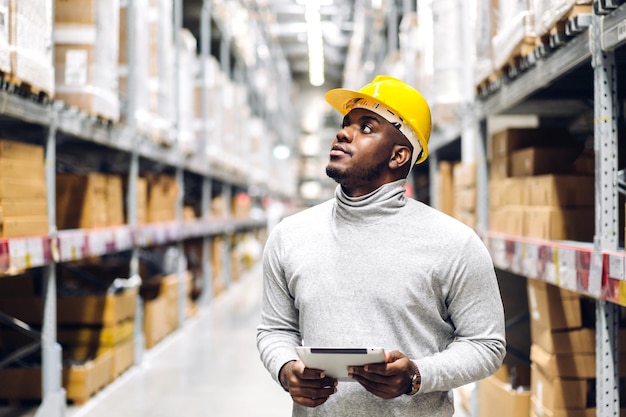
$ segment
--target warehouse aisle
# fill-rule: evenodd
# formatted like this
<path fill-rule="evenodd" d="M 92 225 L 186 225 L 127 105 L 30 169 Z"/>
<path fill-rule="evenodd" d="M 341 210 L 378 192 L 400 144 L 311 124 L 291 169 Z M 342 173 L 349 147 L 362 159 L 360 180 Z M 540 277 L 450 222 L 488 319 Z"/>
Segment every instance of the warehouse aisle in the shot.
<path fill-rule="evenodd" d="M 201 416 L 238 417 L 245 416 L 268 417 L 291 416 L 291 398 L 276 385 L 259 360 L 255 342 L 256 327 L 259 315 L 259 299 L 261 291 L 261 274 L 260 265 L 244 273 L 241 279 L 215 300 L 195 318 L 156 346 L 147 353 L 141 366 L 133 368 L 82 407 L 70 407 L 66 417 L 143 417 Z"/>

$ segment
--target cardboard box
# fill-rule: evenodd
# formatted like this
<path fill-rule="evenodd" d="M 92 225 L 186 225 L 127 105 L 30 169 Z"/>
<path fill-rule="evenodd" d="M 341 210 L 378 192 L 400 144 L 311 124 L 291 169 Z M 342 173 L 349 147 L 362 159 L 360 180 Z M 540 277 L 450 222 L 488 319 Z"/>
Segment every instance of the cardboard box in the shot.
<path fill-rule="evenodd" d="M 527 293 L 529 305 L 529 310 L 531 322 L 531 328 L 535 326 L 535 322 L 539 323 L 543 326 L 553 330 L 582 328 L 585 323 L 583 317 L 589 308 L 594 307 L 593 300 L 576 293 L 536 279 L 529 278 L 527 281 Z M 595 316 L 586 318 L 595 321 Z"/>
<path fill-rule="evenodd" d="M 527 390 L 523 390 L 513 389 L 510 382 L 510 374 L 507 368 L 503 367 L 495 374 L 480 381 L 478 385 L 479 401 L 479 417 L 524 417 L 529 415 L 531 391 Z"/>
<path fill-rule="evenodd" d="M 503 202 L 505 205 L 522 206 L 526 206 L 528 203 L 528 189 L 527 178 L 521 177 L 514 178 L 509 178 L 501 180 L 503 184 L 501 192 L 503 193 Z"/>
<path fill-rule="evenodd" d="M 569 173 L 573 171 L 572 164 L 579 150 L 563 147 L 530 147 L 523 149 L 514 151 L 511 155 L 511 176 L 515 177 L 559 173 Z"/>
<path fill-rule="evenodd" d="M 73 324 L 78 325 L 91 325 L 110 326 L 135 316 L 138 289 L 128 289 L 125 291 L 117 294 L 74 296 L 57 296 L 57 323 L 63 325 Z M 19 297 L 4 297 L 0 296 L 0 310 L 12 316 L 20 319 L 30 324 L 42 324 L 44 303 L 42 298 L 37 296 Z"/>
<path fill-rule="evenodd" d="M 588 242 L 593 242 L 595 227 L 594 208 L 561 208 L 545 206 L 527 206 L 525 212 L 525 228 L 524 235 L 528 237 L 550 240 L 570 240 Z"/>
<path fill-rule="evenodd" d="M 527 178 L 528 186 L 528 204 L 538 206 L 567 207 L 594 207 L 595 186 L 594 178 L 590 176 L 570 175 L 542 175 Z"/>
<path fill-rule="evenodd" d="M 531 320 L 531 341 L 547 352 L 553 354 L 573 354 L 586 353 L 593 354 L 596 350 L 596 332 L 594 328 L 581 328 L 561 330 L 553 330 L 546 327 L 542 321 Z M 621 352 L 626 351 L 626 328 L 620 328 L 618 345 Z"/>
<path fill-rule="evenodd" d="M 548 410 L 563 409 L 573 409 L 584 410 L 591 407 L 595 404 L 595 385 L 591 380 L 585 379 L 576 379 L 550 378 L 545 375 L 537 365 L 531 363 L 531 391 L 537 405 Z"/>
<path fill-rule="evenodd" d="M 531 398 L 531 403 L 530 416 L 533 417 L 596 417 L 596 408 L 578 409 L 567 409 L 563 408 L 553 409 L 548 409 L 544 407 L 538 402 L 537 398 L 533 395 Z"/>
<path fill-rule="evenodd" d="M 499 156 L 491 159 L 490 164 L 490 179 L 500 179 L 507 178 L 511 176 L 511 163 L 510 156 Z"/>
<path fill-rule="evenodd" d="M 453 165 L 453 183 L 455 188 L 474 188 L 477 183 L 477 171 L 475 163 L 464 163 L 460 162 Z"/>
<path fill-rule="evenodd" d="M 55 0 L 55 23 L 60 24 L 74 24 L 95 25 L 97 22 L 96 13 L 98 0 Z"/>
<path fill-rule="evenodd" d="M 122 185 L 120 177 L 100 173 L 74 174 L 58 173 L 56 180 L 57 226 L 60 230 L 67 229 L 107 227 L 124 224 L 124 203 L 122 195 Z"/>
<path fill-rule="evenodd" d="M 443 212 L 449 215 L 453 215 L 454 200 L 453 187 L 452 164 L 448 161 L 441 161 L 439 164 L 439 171 L 438 186 L 439 190 L 438 195 L 438 209 Z"/>
<path fill-rule="evenodd" d="M 509 128 L 493 133 L 489 139 L 488 154 L 490 160 L 500 157 L 505 157 L 517 150 L 534 146 L 566 145 L 572 143 L 572 137 L 566 129 L 558 128 Z"/>
<path fill-rule="evenodd" d="M 115 0 L 104 1 L 94 0 L 55 0 L 54 50 L 55 54 L 55 87 L 57 98 L 91 115 L 115 122 L 120 119 L 120 107 L 118 85 L 119 36 L 120 15 L 119 1 Z"/>
<path fill-rule="evenodd" d="M 44 149 L 42 146 L 21 142 L 3 139 L 0 139 L 0 160 L 8 159 L 9 160 L 14 160 L 14 162 L 29 165 L 44 166 L 44 162 L 45 158 L 44 153 Z"/>
<path fill-rule="evenodd" d="M 111 371 L 113 364 L 113 355 L 109 352 L 104 352 L 97 358 L 84 364 L 64 368 L 62 372 L 62 384 L 66 391 L 66 398 L 78 405 L 83 404 L 96 393 L 111 382 Z M 34 368 L 10 368 L 0 369 L 0 380 L 12 382 L 9 384 L 0 384 L 0 398 L 8 400 L 39 400 L 42 396 L 42 368 L 32 367 Z"/>
<path fill-rule="evenodd" d="M 34 236 L 48 235 L 49 229 L 48 219 L 47 215 L 37 215 L 33 216 L 11 216 L 3 217 L 1 227 L 2 233 L 2 237 L 8 238 Z"/>
<path fill-rule="evenodd" d="M 54 97 L 54 78 L 55 72 L 52 55 L 53 0 L 9 0 L 9 4 L 11 56 L 11 72 L 14 77 L 25 86 L 29 86 L 32 93 L 37 94 L 44 93 L 51 98 Z"/>

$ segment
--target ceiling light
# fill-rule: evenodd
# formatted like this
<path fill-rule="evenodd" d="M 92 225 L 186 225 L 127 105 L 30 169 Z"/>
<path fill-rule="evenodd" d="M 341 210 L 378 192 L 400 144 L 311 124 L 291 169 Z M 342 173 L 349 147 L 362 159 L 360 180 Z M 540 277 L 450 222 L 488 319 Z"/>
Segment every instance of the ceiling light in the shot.
<path fill-rule="evenodd" d="M 320 10 L 320 3 L 317 1 L 307 1 L 306 6 L 305 19 L 307 23 L 307 38 L 309 66 L 309 80 L 312 86 L 321 86 L 324 82 L 324 50 L 322 32 Z"/>
<path fill-rule="evenodd" d="M 276 159 L 281 160 L 285 160 L 289 158 L 291 153 L 289 147 L 283 144 L 277 144 L 273 149 L 273 154 Z"/>

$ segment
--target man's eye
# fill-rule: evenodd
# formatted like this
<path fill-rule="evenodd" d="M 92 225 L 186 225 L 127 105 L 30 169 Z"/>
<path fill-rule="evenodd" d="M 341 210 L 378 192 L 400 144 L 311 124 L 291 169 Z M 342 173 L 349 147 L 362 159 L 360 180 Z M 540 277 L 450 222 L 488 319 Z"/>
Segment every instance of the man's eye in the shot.
<path fill-rule="evenodd" d="M 362 127 L 362 131 L 365 133 L 371 133 L 372 131 L 371 127 L 369 125 L 365 125 Z"/>

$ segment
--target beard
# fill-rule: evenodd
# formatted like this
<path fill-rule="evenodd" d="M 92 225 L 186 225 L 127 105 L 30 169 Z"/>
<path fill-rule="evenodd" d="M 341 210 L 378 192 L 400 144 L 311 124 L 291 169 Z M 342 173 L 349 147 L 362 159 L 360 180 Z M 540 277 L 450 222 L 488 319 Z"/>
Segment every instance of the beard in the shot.
<path fill-rule="evenodd" d="M 348 188 L 360 185 L 364 183 L 368 183 L 380 177 L 388 162 L 385 160 L 374 166 L 354 166 L 345 169 L 341 169 L 333 166 L 330 162 L 326 168 L 326 175 L 339 184 Z"/>

